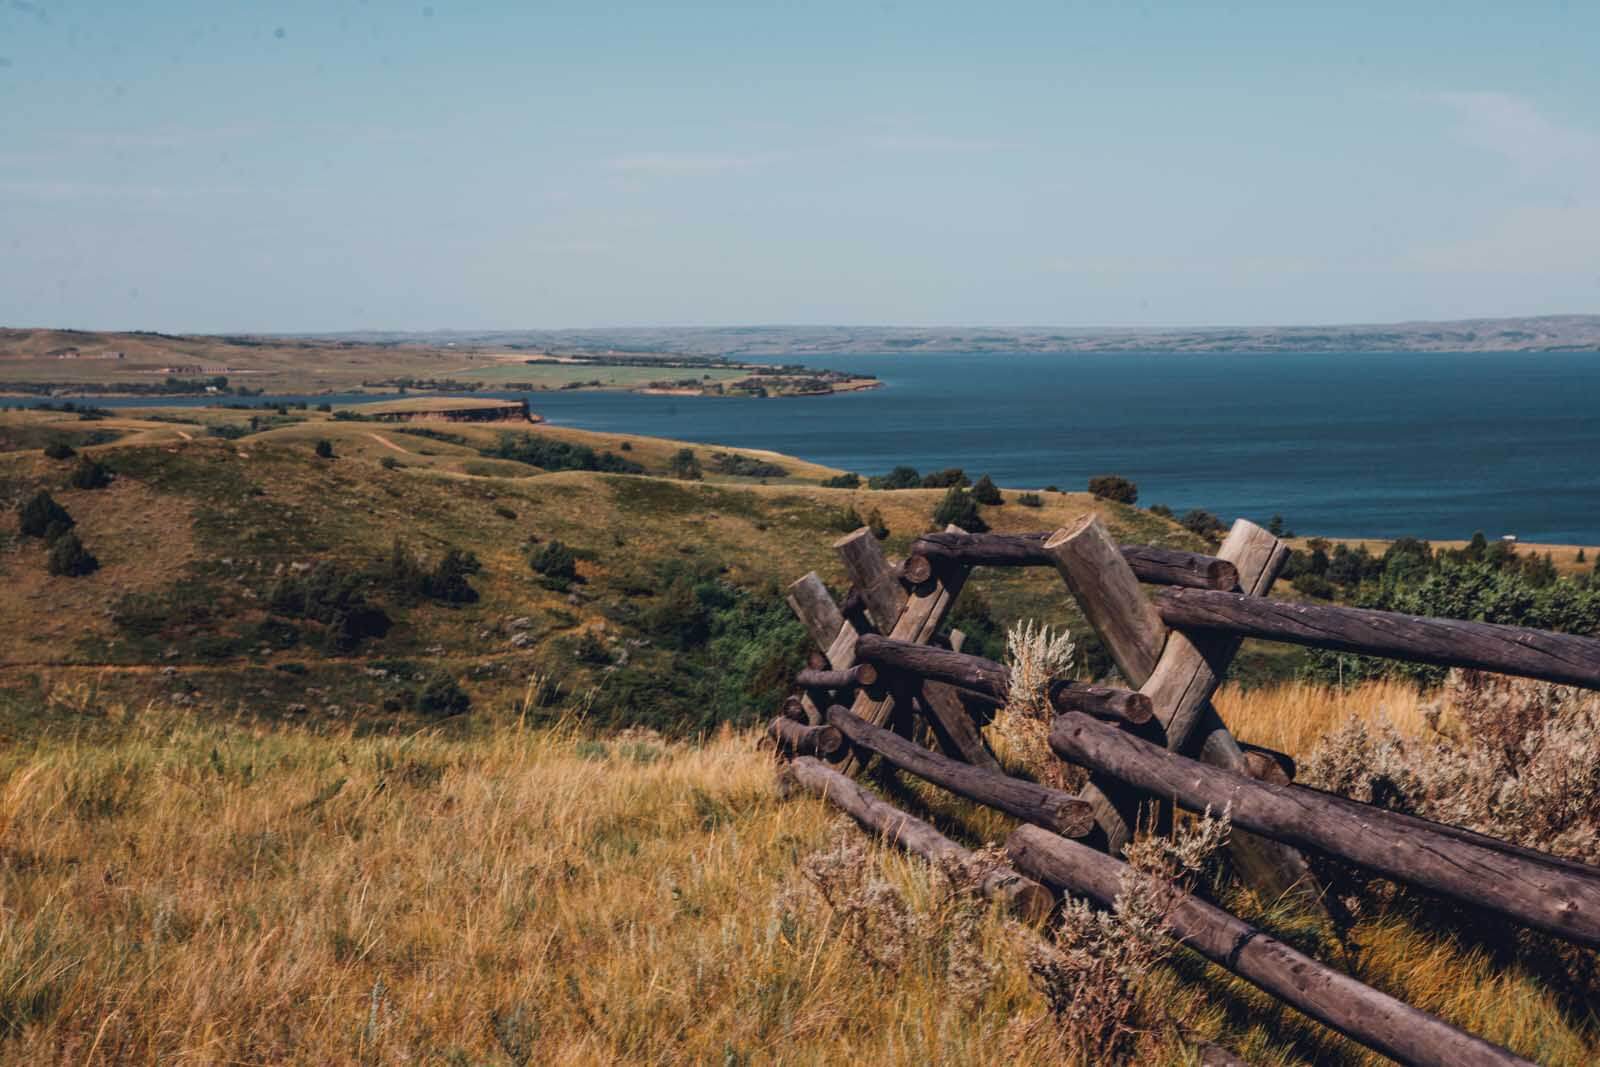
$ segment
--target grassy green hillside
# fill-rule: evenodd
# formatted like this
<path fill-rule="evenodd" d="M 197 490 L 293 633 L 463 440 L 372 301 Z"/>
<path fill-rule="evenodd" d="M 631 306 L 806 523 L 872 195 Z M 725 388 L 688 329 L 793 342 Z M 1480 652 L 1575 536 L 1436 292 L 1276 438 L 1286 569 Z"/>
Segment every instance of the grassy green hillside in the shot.
<path fill-rule="evenodd" d="M 419 690 L 441 673 L 463 688 L 478 708 L 520 699 L 534 674 L 551 693 L 593 691 L 593 711 L 603 721 L 696 731 L 724 718 L 764 716 L 804 643 L 781 600 L 780 587 L 811 568 L 842 586 L 832 541 L 876 509 L 891 531 L 886 548 L 895 555 L 925 528 L 943 490 L 826 489 L 817 483 L 838 472 L 780 455 L 529 425 L 386 424 L 335 417 L 345 413 L 205 409 L 91 419 L 60 412 L 9 412 L 0 417 L 0 515 L 0 576 L 11 588 L 0 613 L 0 690 L 38 701 L 70 690 L 79 699 L 166 700 L 256 716 L 350 717 L 377 724 L 419 714 Z M 1049 493 L 1040 508 L 1008 504 L 983 509 L 996 529 L 1053 529 L 1098 506 L 1126 539 L 1189 545 L 1189 534 L 1146 513 L 1075 494 Z M 49 575 L 43 540 L 18 536 L 17 505 L 42 488 L 65 508 L 100 569 L 81 578 Z M 975 633 L 983 630 L 986 600 L 1002 618 L 1026 614 L 1072 619 L 1069 600 L 1055 583 L 997 571 L 977 581 L 963 608 Z M 464 578 L 472 595 L 456 602 L 417 591 L 413 570 L 435 568 L 452 549 L 473 555 L 480 568 Z M 644 473 L 545 469 L 493 455 L 506 441 L 572 462 L 595 456 Z M 536 574 L 529 560 L 559 541 L 575 555 L 572 577 Z M 347 593 L 388 618 L 382 631 L 352 637 Z M 761 478 L 716 473 L 719 454 L 783 468 L 784 476 Z M 75 489 L 72 474 L 87 456 L 113 475 L 105 488 Z M 691 447 L 704 475 L 693 482 L 666 476 L 681 450 Z M 51 460 L 41 447 L 64 440 L 80 455 Z M 306 605 L 303 587 L 320 582 L 324 601 Z"/>

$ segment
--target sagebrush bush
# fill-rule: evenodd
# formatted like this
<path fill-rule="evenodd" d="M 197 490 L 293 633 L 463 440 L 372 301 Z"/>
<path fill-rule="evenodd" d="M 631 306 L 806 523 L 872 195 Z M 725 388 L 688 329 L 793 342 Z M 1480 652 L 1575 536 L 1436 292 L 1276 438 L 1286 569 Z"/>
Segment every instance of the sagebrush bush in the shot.
<path fill-rule="evenodd" d="M 1432 736 L 1410 739 L 1385 722 L 1374 726 L 1353 718 L 1332 731 L 1301 764 L 1300 781 L 1352 798 L 1436 820 L 1589 863 L 1600 862 L 1600 695 L 1571 688 L 1478 672 L 1454 670 L 1425 714 Z"/>
<path fill-rule="evenodd" d="M 1014 625 L 1007 633 L 1007 659 L 1012 676 L 1006 703 L 997 711 L 991 729 L 1004 740 L 1007 753 L 1022 768 L 1042 782 L 1060 788 L 1073 789 L 1082 784 L 1082 772 L 1057 758 L 1048 745 L 1049 725 L 1054 713 L 1048 697 L 1052 681 L 1071 675 L 1076 647 L 1065 629 L 1053 635 L 1049 627 L 1029 620 Z"/>
<path fill-rule="evenodd" d="M 1229 813 L 1214 817 L 1209 808 L 1202 819 L 1179 822 L 1171 837 L 1144 836 L 1130 844 L 1125 854 L 1129 865 L 1111 910 L 1098 909 L 1079 899 L 1067 899 L 1050 940 L 1032 939 L 1027 945 L 1026 962 L 1049 1010 L 1043 1018 L 1017 1024 L 1017 1033 L 1039 1039 L 1041 1030 L 1066 1058 L 1089 1064 L 1146 1061 L 1160 1046 L 1184 1043 L 1192 1004 L 1180 1011 L 1167 998 L 1146 995 L 1146 984 L 1178 948 L 1170 935 L 1170 915 L 1203 868 L 1228 838 Z"/>
<path fill-rule="evenodd" d="M 855 824 L 843 816 L 833 823 L 834 845 L 802 859 L 800 869 L 803 877 L 829 907 L 829 926 L 873 967 L 896 974 L 913 958 L 942 974 L 953 1003 L 966 1007 L 979 1001 L 995 978 L 995 966 L 984 956 L 980 924 L 989 907 L 980 890 L 987 878 L 1007 862 L 1002 848 L 992 847 L 931 865 L 934 891 L 927 901 L 914 905 L 879 869 L 868 843 Z M 779 919 L 804 908 L 791 884 L 774 902 Z"/>

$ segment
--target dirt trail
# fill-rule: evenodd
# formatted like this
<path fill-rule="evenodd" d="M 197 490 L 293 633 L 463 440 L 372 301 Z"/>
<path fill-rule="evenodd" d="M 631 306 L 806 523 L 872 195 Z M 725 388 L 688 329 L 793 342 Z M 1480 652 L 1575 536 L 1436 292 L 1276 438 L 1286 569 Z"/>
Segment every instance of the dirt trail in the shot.
<path fill-rule="evenodd" d="M 388 448 L 403 454 L 410 454 L 406 449 L 396 444 L 390 440 L 376 433 L 367 433 L 367 436 Z"/>

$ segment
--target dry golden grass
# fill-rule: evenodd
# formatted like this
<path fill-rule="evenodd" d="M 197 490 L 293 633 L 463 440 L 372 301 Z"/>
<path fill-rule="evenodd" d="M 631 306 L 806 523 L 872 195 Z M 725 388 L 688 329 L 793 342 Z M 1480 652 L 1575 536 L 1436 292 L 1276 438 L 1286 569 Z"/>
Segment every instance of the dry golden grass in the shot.
<path fill-rule="evenodd" d="M 1298 756 L 1306 755 L 1324 733 L 1353 716 L 1372 723 L 1385 718 L 1403 733 L 1420 737 L 1426 725 L 1422 712 L 1429 698 L 1413 684 L 1404 680 L 1380 680 L 1345 688 L 1304 681 L 1287 682 L 1269 687 L 1245 690 L 1230 684 L 1219 691 L 1213 703 L 1238 739 Z"/>
<path fill-rule="evenodd" d="M 670 743 L 648 735 L 593 737 L 571 726 L 525 731 L 514 717 L 384 737 L 202 722 L 151 711 L 72 723 L 64 694 L 55 737 L 14 746 L 0 760 L 0 1060 L 22 1063 L 789 1063 L 1060 1063 L 1014 1024 L 1045 1010 L 1025 971 L 1022 928 L 987 913 L 970 936 L 995 974 L 974 998 L 955 997 L 938 954 L 913 951 L 897 971 L 870 966 L 829 923 L 825 907 L 799 878 L 800 861 L 839 834 L 829 808 L 813 798 L 775 799 L 771 764 L 752 734 L 727 731 L 698 743 Z M 1362 977 L 1547 1064 L 1592 1063 L 1594 1041 L 1527 972 L 1427 935 L 1393 914 L 1356 927 Z M 1219 1039 L 1259 1064 L 1375 1062 L 1344 1042 L 1213 969 L 1189 965 L 1164 973 L 1145 992 L 1190 1010 L 1195 1036 Z M 1254 723 L 1290 708 L 1309 727 L 1350 707 L 1302 691 L 1229 696 L 1229 711 L 1251 708 Z M 915 907 L 929 908 L 938 881 L 923 863 L 874 846 L 871 860 Z M 987 838 L 1003 836 L 1005 821 L 939 800 L 937 807 Z M 1148 1062 L 1183 1063 L 1181 1049 Z"/>

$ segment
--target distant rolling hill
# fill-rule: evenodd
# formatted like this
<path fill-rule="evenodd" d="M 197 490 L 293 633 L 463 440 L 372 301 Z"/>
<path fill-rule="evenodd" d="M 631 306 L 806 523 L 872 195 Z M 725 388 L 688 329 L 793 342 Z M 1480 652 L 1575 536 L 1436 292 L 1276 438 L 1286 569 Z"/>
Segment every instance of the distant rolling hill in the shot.
<path fill-rule="evenodd" d="M 1186 352 L 1499 351 L 1600 350 L 1600 315 L 1551 316 L 1361 325 L 1163 329 L 1003 328 L 928 328 L 877 326 L 769 326 L 395 333 L 373 332 L 328 335 L 324 338 L 367 343 L 420 343 L 496 347 L 535 347 L 552 351 L 619 351 L 745 357 L 800 356 L 831 353 L 946 351 L 1115 352 L 1152 351 Z"/>

